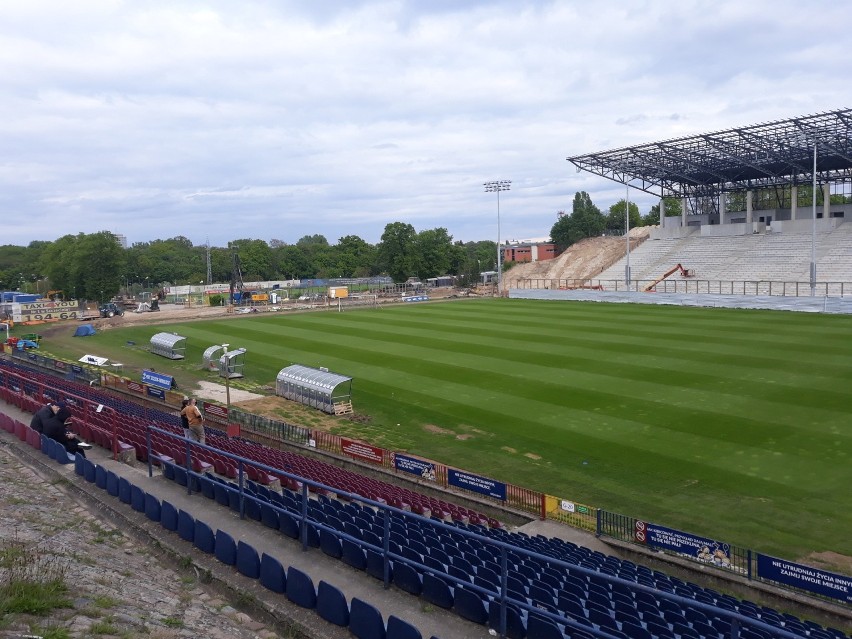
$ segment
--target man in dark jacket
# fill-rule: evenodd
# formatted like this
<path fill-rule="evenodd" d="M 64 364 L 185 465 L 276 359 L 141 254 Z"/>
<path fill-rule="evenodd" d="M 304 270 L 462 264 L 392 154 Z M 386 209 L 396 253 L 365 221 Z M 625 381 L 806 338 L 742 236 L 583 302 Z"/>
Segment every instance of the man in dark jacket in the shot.
<path fill-rule="evenodd" d="M 42 433 L 44 430 L 44 425 L 47 420 L 55 415 L 60 410 L 58 404 L 50 402 L 35 413 L 30 423 L 30 427 L 34 429 L 37 432 Z"/>
<path fill-rule="evenodd" d="M 63 402 L 57 403 L 58 411 L 44 422 L 44 434 L 48 437 L 62 444 L 68 453 L 75 454 L 79 452 L 85 457 L 85 450 L 91 448 L 90 444 L 84 443 L 78 440 L 75 433 L 71 432 L 67 429 L 66 423 L 71 419 L 72 415 L 70 411 Z"/>

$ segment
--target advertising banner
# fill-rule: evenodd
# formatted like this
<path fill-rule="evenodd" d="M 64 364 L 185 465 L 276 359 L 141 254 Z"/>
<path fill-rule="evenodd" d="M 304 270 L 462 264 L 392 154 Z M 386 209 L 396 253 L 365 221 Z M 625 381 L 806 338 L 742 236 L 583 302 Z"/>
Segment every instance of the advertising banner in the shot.
<path fill-rule="evenodd" d="M 418 295 L 414 296 L 410 296 L 401 298 L 403 302 L 413 302 L 428 301 L 430 296 L 424 295 Z"/>
<path fill-rule="evenodd" d="M 651 547 L 672 551 L 696 559 L 701 562 L 728 568 L 730 567 L 730 548 L 729 544 L 709 539 L 642 521 L 636 521 L 634 536 L 637 542 L 646 544 Z"/>
<path fill-rule="evenodd" d="M 479 493 L 487 496 L 503 500 L 506 500 L 506 484 L 488 478 L 475 475 L 454 469 L 448 468 L 448 481 L 449 485 Z"/>
<path fill-rule="evenodd" d="M 142 393 L 144 392 L 145 387 L 139 383 L 131 381 L 126 383 L 128 390 L 133 392 Z"/>
<path fill-rule="evenodd" d="M 416 475 L 424 479 L 431 481 L 435 481 L 435 465 L 430 462 L 405 455 L 395 452 L 393 460 L 394 467 L 400 471 Z"/>
<path fill-rule="evenodd" d="M 346 438 L 341 438 L 342 452 L 348 455 L 361 460 L 376 464 L 382 464 L 384 449 L 373 446 Z"/>
<path fill-rule="evenodd" d="M 153 397 L 160 400 L 165 400 L 165 391 L 159 388 L 148 386 L 147 391 L 148 396 Z"/>
<path fill-rule="evenodd" d="M 77 319 L 78 315 L 78 305 L 76 300 L 67 302 L 53 301 L 44 301 L 24 303 L 13 303 L 12 308 L 13 320 L 18 323 L 37 321 L 50 321 L 70 319 Z"/>
<path fill-rule="evenodd" d="M 759 577 L 824 596 L 840 600 L 848 604 L 852 603 L 852 577 L 842 575 L 825 571 L 765 555 L 757 554 L 757 573 Z"/>
<path fill-rule="evenodd" d="M 170 390 L 172 388 L 173 380 L 172 376 L 148 370 L 143 370 L 142 375 L 141 382 L 145 384 L 166 390 Z"/>

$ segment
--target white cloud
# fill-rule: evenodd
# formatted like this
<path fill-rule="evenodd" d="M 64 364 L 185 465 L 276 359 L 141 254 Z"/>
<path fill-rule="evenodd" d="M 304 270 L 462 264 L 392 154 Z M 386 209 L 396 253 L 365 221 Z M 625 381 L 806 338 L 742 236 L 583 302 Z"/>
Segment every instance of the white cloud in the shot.
<path fill-rule="evenodd" d="M 546 236 L 559 209 L 569 209 L 575 191 L 588 190 L 601 209 L 623 196 L 620 186 L 574 170 L 564 159 L 570 155 L 850 106 L 845 47 L 845 3 L 652 1 L 594 4 L 570 2 L 247 2 L 83 1 L 71 4 L 52 1 L 4 4 L 0 21 L 0 214 L 22 222 L 6 226 L 5 242 L 16 243 L 108 229 L 125 234 L 131 242 L 182 235 L 200 243 L 208 236 L 215 245 L 240 236 L 293 241 L 308 233 L 322 233 L 332 240 L 353 233 L 375 243 L 387 223 L 403 219 L 419 230 L 443 225 L 457 240 L 496 238 L 496 204 L 481 183 L 493 179 L 513 179 L 513 189 L 501 197 L 503 237 Z M 645 211 L 655 199 L 636 193 Z"/>

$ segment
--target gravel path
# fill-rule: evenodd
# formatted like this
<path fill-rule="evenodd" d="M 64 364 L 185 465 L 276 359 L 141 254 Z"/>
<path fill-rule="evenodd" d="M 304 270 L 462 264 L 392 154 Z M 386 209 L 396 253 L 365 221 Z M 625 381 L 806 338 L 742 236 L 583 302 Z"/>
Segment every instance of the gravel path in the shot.
<path fill-rule="evenodd" d="M 282 636 L 243 613 L 238 611 L 203 583 L 191 568 L 182 569 L 153 545 L 144 543 L 116 528 L 66 488 L 64 480 L 44 474 L 24 463 L 5 439 L 0 439 L 0 586 L 7 581 L 9 549 L 22 546 L 33 551 L 33 563 L 42 574 L 64 569 L 71 607 L 55 610 L 45 617 L 22 614 L 5 615 L 0 626 L 0 638 L 18 638 L 28 635 L 40 636 L 52 630 L 66 629 L 70 638 L 147 637 L 151 639 L 171 639 L 185 637 L 220 639 L 266 639 Z"/>

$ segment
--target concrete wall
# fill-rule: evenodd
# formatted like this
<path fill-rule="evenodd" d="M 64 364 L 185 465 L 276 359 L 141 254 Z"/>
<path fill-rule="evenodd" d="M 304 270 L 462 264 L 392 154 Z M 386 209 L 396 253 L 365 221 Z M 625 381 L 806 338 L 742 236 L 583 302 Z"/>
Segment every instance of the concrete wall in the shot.
<path fill-rule="evenodd" d="M 774 233 L 783 233 L 781 232 L 802 234 L 811 232 L 814 220 L 810 217 L 806 219 L 802 219 L 783 221 L 773 221 L 770 230 Z M 817 232 L 829 232 L 833 230 L 843 223 L 843 218 L 831 218 L 827 219 L 816 219 L 816 228 Z"/>
<path fill-rule="evenodd" d="M 682 227 L 680 218 L 669 217 L 666 222 L 667 226 L 664 228 L 657 227 L 650 230 L 649 239 L 653 240 L 670 239 L 678 239 L 686 237 L 695 233 L 698 227 Z M 675 224 L 671 220 L 676 220 Z"/>

